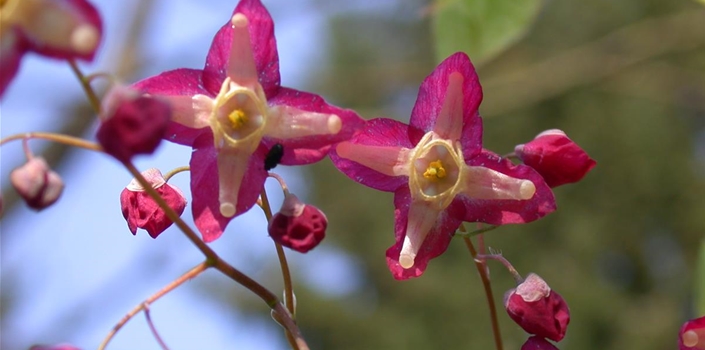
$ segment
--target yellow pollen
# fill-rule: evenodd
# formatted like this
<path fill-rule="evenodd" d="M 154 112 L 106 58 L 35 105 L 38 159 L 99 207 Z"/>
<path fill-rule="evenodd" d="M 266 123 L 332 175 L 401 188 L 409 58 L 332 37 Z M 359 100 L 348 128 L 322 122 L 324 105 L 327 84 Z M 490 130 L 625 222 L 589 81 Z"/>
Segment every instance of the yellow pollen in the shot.
<path fill-rule="evenodd" d="M 446 177 L 446 171 L 443 166 L 441 160 L 436 160 L 438 161 L 431 162 L 426 170 L 423 175 L 423 177 L 431 181 L 436 181 L 445 177 Z"/>
<path fill-rule="evenodd" d="M 236 109 L 228 115 L 228 119 L 231 123 L 234 129 L 238 129 L 242 127 L 246 122 L 247 124 L 248 119 L 245 113 L 245 112 L 240 109 Z"/>

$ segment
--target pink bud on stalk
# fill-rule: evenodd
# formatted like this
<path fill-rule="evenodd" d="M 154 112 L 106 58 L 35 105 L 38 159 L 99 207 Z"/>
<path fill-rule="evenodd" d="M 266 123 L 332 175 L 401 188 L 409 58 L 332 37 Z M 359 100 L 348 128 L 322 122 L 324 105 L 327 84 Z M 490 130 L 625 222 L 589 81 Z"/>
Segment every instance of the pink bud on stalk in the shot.
<path fill-rule="evenodd" d="M 558 129 L 551 129 L 538 134 L 535 139 L 525 144 L 520 144 L 515 147 L 515 154 L 527 165 L 535 169 L 545 180 L 550 187 L 556 187 L 561 185 L 580 181 L 597 163 L 562 131 Z"/>
<path fill-rule="evenodd" d="M 269 234 L 274 240 L 282 245 L 302 253 L 305 253 L 317 246 L 325 236 L 325 231 L 327 227 L 327 219 L 324 213 L 314 206 L 303 203 L 293 194 L 286 192 L 285 199 L 279 212 L 275 214 L 270 223 L 268 229 Z"/>
<path fill-rule="evenodd" d="M 122 192 L 120 196 L 120 201 L 123 215 L 128 224 L 130 231 L 135 235 L 138 227 L 146 230 L 152 238 L 155 238 L 173 224 L 164 211 L 146 192 L 136 179 L 133 179 Z M 160 171 L 156 169 L 149 169 L 141 173 L 145 178 L 159 194 L 163 197 L 166 202 L 177 214 L 181 215 L 185 209 L 187 201 L 179 189 L 166 183 Z"/>
<path fill-rule="evenodd" d="M 142 95 L 135 90 L 124 86 L 117 86 L 112 89 L 103 100 L 101 115 L 102 122 L 97 133 L 97 138 L 100 144 L 106 152 L 123 162 L 128 162 L 135 154 L 151 154 L 156 149 L 165 133 L 171 117 L 171 109 L 168 103 L 160 99 L 149 96 Z"/>
<path fill-rule="evenodd" d="M 63 191 L 64 185 L 62 180 L 58 174 L 50 169 L 48 165 L 44 159 L 40 157 L 32 157 L 24 165 L 13 170 L 10 175 L 10 179 L 13 186 L 29 207 L 39 211 L 51 205 L 57 201 Z"/>
<path fill-rule="evenodd" d="M 81 350 L 81 349 L 71 345 L 67 344 L 60 344 L 56 345 L 36 345 L 32 346 L 29 350 Z"/>
<path fill-rule="evenodd" d="M 535 274 L 531 273 L 527 278 L 514 289 L 509 290 L 505 295 L 505 307 L 510 317 L 529 334 L 534 334 L 557 342 L 564 338 L 570 318 L 568 306 L 562 297 L 548 286 L 545 281 Z"/>

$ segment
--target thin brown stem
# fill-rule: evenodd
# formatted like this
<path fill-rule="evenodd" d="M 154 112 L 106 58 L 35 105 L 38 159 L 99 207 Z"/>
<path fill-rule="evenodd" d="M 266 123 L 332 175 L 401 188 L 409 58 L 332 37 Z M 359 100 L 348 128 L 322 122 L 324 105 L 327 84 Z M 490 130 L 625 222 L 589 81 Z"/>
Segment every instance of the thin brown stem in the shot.
<path fill-rule="evenodd" d="M 477 269 L 482 281 L 489 308 L 491 321 L 495 344 L 497 350 L 502 350 L 503 348 L 500 330 L 498 321 L 496 308 L 493 295 L 490 281 L 484 264 L 480 261 L 474 260 Z M 478 255 L 476 250 L 470 238 L 468 237 L 462 237 L 473 259 Z"/>
<path fill-rule="evenodd" d="M 78 79 L 90 104 L 94 110 L 96 114 L 100 114 L 100 100 L 97 96 L 95 92 L 90 84 L 90 80 L 84 75 L 78 66 L 75 60 L 69 58 L 68 62 L 72 70 Z"/>
<path fill-rule="evenodd" d="M 207 263 L 246 288 L 258 296 L 271 308 L 277 310 L 280 304 L 278 298 L 270 291 L 223 260 L 208 246 L 197 235 L 165 201 L 147 181 L 135 167 L 132 163 L 124 163 L 126 167 L 143 188 L 165 213 L 169 219 L 173 221 L 182 231 L 206 257 Z M 288 312 L 285 315 L 278 311 L 283 318 L 286 329 L 295 336 L 297 347 L 294 349 L 308 349 L 307 345 L 303 348 L 300 344 L 306 345 L 295 323 Z"/>
<path fill-rule="evenodd" d="M 295 307 L 293 299 L 293 285 L 287 259 L 283 247 L 278 242 L 274 242 L 282 274 L 284 285 L 285 305 L 295 321 Z M 270 222 L 272 218 L 272 210 L 265 190 L 263 187 L 260 197 L 262 205 L 261 205 L 268 222 Z M 295 339 L 291 333 L 287 330 L 286 335 L 289 342 L 293 347 Z"/>
<path fill-rule="evenodd" d="M 99 346 L 98 350 L 104 350 L 108 344 L 119 330 L 133 317 L 147 306 L 181 285 L 185 282 L 197 276 L 211 266 L 206 261 L 196 266 L 142 302 L 129 312 L 117 323 Z"/>
<path fill-rule="evenodd" d="M 159 334 L 151 319 L 150 311 L 149 309 L 149 305 L 145 303 L 143 308 L 146 320 L 151 331 L 156 340 L 162 349 L 163 350 L 169 350 L 168 346 L 165 343 Z"/>
<path fill-rule="evenodd" d="M 101 146 L 95 143 L 84 140 L 84 139 L 62 134 L 43 132 L 30 132 L 26 133 L 15 134 L 4 138 L 0 141 L 0 147 L 6 143 L 17 140 L 34 139 L 43 139 L 52 141 L 70 146 L 77 147 L 99 152 L 104 152 Z"/>
<path fill-rule="evenodd" d="M 164 175 L 165 182 L 167 182 L 171 179 L 170 178 L 179 173 L 183 172 L 190 171 L 190 166 L 182 166 L 171 170 Z"/>

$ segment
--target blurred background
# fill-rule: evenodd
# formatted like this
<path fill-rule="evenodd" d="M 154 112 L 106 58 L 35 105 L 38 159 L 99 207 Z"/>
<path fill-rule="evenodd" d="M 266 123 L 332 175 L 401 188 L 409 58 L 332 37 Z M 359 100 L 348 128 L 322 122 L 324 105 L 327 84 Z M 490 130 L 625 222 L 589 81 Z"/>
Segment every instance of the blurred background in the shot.
<path fill-rule="evenodd" d="M 559 210 L 538 222 L 501 228 L 486 234 L 486 245 L 501 250 L 522 275 L 535 271 L 568 301 L 572 320 L 560 349 L 675 349 L 681 323 L 697 316 L 696 265 L 701 238 L 705 233 L 705 7 L 697 1 L 641 0 L 610 1 L 408 0 L 385 1 L 263 0 L 274 18 L 284 85 L 320 94 L 333 104 L 355 109 L 366 119 L 383 116 L 407 122 L 421 82 L 442 58 L 457 50 L 466 50 L 477 67 L 483 89 L 484 147 L 504 155 L 545 129 L 561 128 L 599 163 L 581 183 L 555 188 Z M 7 174 L 24 161 L 19 142 L 2 147 L 0 170 L 4 204 L 0 240 L 0 348 L 25 349 L 35 343 L 70 342 L 85 349 L 94 348 L 127 311 L 202 260 L 195 248 L 173 227 L 154 241 L 142 230 L 133 238 L 120 214 L 118 195 L 131 178 L 114 160 L 82 150 L 71 150 L 32 140 L 32 150 L 47 157 L 67 183 L 61 202 L 39 214 L 28 210 L 8 186 Z M 291 253 L 299 324 L 312 349 L 493 349 L 487 305 L 474 264 L 460 239 L 433 262 L 421 278 L 400 282 L 393 279 L 386 266 L 384 252 L 394 242 L 392 194 L 363 188 L 341 174 L 327 161 L 303 168 L 277 167 L 294 192 L 325 211 L 330 221 L 326 241 L 307 255 Z M 109 71 L 128 83 L 178 67 L 201 68 L 213 35 L 230 15 L 236 1 L 153 0 L 116 2 L 96 0 L 106 25 L 106 38 L 97 63 L 82 66 L 87 71 Z M 150 306 L 152 318 L 163 339 L 174 349 L 286 349 L 281 329 L 270 320 L 268 308 L 260 300 L 217 273 L 208 272 Z M 29 55 L 1 103 L 1 136 L 27 131 L 57 131 L 93 138 L 96 123 L 67 64 Z M 211 245 L 227 260 L 278 294 L 283 286 L 263 215 L 255 210 L 232 221 L 223 237 Z M 111 349 L 158 349 L 140 314 L 116 336 Z M 165 143 L 155 155 L 138 159 L 139 168 L 157 167 L 165 171 L 188 163 L 190 148 Z M 500 310 L 499 318 L 506 349 L 518 349 L 528 336 Z M 489 263 L 497 303 L 514 282 L 499 264 Z M 274 207 L 281 203 L 281 190 L 267 184 Z M 182 173 L 172 181 L 188 192 L 188 175 Z"/>

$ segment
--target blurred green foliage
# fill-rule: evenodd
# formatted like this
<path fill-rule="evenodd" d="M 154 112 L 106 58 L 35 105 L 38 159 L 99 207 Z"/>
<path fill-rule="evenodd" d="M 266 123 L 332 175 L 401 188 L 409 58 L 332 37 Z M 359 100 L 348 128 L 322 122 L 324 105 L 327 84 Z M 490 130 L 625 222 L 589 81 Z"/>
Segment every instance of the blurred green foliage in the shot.
<path fill-rule="evenodd" d="M 539 0 L 436 0 L 430 10 L 435 43 L 436 61 L 439 62 L 457 51 L 463 51 L 473 58 L 476 64 L 487 61 L 518 40 L 528 31 L 543 2 Z"/>

